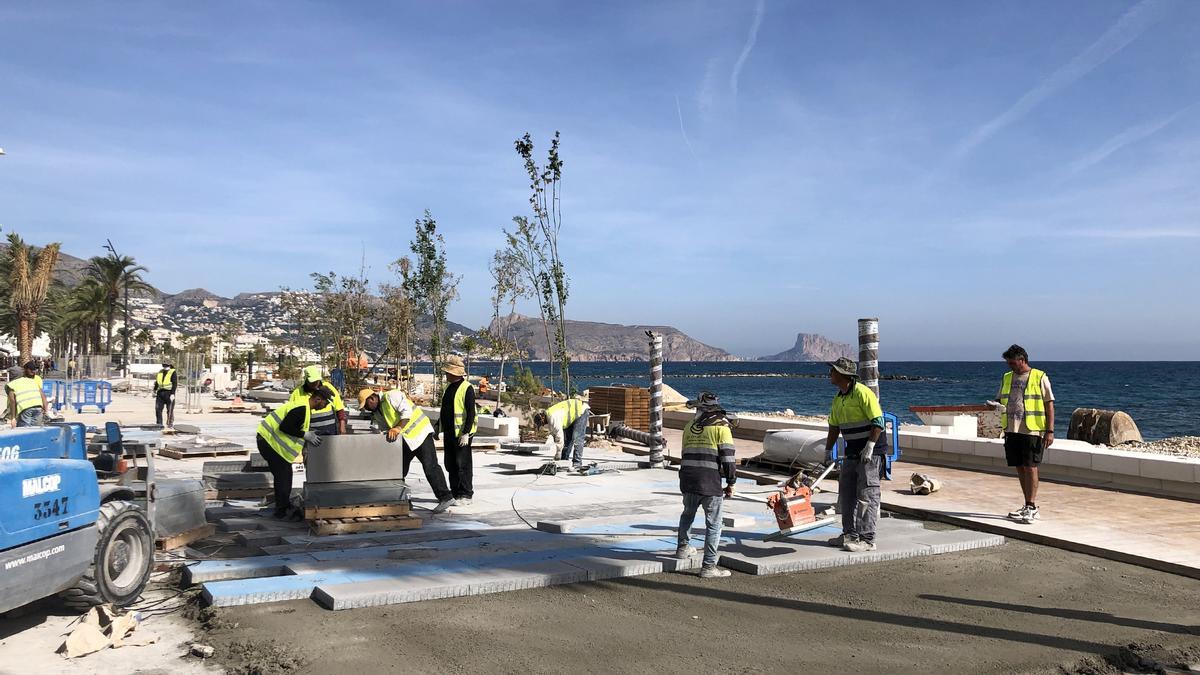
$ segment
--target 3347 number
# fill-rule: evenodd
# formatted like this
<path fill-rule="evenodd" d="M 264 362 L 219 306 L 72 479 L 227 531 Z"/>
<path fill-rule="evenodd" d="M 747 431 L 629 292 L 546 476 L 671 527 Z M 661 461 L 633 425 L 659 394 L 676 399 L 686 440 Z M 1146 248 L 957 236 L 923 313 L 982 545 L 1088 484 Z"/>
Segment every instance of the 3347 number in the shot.
<path fill-rule="evenodd" d="M 70 500 L 67 496 L 55 499 L 41 502 L 34 503 L 34 520 L 40 520 L 63 516 L 69 513 L 68 505 Z"/>

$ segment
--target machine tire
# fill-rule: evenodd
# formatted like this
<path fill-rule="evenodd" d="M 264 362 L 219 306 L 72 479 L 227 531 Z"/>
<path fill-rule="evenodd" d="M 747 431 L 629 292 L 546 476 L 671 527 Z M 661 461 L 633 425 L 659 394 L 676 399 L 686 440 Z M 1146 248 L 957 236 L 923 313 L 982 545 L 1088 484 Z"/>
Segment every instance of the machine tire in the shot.
<path fill-rule="evenodd" d="M 113 501 L 101 505 L 95 526 L 100 532 L 93 563 L 73 587 L 64 591 L 60 595 L 66 605 L 74 609 L 85 610 L 93 606 L 109 603 L 118 607 L 130 605 L 139 598 L 150 577 L 154 558 L 154 543 L 149 522 L 142 509 L 132 503 L 124 501 Z"/>

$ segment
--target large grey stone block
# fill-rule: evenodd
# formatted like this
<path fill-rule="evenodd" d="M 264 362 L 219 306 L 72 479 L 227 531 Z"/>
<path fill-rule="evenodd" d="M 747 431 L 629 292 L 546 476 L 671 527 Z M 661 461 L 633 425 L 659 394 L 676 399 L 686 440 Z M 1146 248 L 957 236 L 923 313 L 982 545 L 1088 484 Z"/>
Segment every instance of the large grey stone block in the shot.
<path fill-rule="evenodd" d="M 381 433 L 324 436 L 320 446 L 305 448 L 306 481 L 322 483 L 350 481 L 399 480 L 403 478 L 403 447 L 401 441 L 389 442 Z"/>

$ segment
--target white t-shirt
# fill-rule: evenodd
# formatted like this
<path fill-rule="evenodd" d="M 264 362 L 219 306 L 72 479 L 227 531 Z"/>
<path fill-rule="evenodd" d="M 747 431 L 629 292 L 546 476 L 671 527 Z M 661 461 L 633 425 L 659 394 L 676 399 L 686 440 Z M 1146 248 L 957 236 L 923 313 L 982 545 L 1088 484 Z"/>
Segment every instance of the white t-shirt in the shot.
<path fill-rule="evenodd" d="M 410 398 L 406 396 L 403 392 L 393 390 L 382 395 L 387 398 L 388 402 L 399 415 L 399 419 L 411 419 L 414 410 L 414 406 Z M 420 446 L 432 432 L 431 427 L 422 434 L 420 438 L 410 442 L 416 446 Z M 382 427 L 382 418 L 380 417 L 380 424 Z"/>
<path fill-rule="evenodd" d="M 1024 400 L 1023 393 L 1028 383 L 1029 373 L 1021 375 L 1014 373 L 1012 379 L 1011 390 L 1006 409 L 1007 419 L 1007 427 L 1003 430 L 1007 433 L 1018 433 L 1027 435 L 1042 436 L 1044 432 L 1031 431 L 1026 424 L 1025 419 Z M 1043 402 L 1053 402 L 1054 398 L 1049 376 L 1044 374 L 1041 381 L 1042 387 Z M 1002 389 L 997 395 L 996 400 L 1000 400 Z"/>

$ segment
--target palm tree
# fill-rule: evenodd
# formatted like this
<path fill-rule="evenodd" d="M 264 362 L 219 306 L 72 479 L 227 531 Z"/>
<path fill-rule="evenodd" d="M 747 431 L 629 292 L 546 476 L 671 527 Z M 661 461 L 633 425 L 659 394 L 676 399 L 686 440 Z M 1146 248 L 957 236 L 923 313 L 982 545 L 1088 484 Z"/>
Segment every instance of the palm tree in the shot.
<path fill-rule="evenodd" d="M 81 352 L 85 354 L 98 352 L 100 348 L 100 326 L 109 314 L 106 305 L 107 293 L 104 288 L 89 279 L 70 290 L 62 314 L 68 331 L 75 333 Z"/>
<path fill-rule="evenodd" d="M 37 322 L 40 311 L 51 285 L 54 267 L 57 262 L 60 244 L 52 243 L 40 249 L 29 246 L 16 233 L 9 233 L 5 266 L 7 272 L 9 305 L 15 315 L 19 350 L 22 362 L 31 358 L 33 340 L 37 333 Z"/>
<path fill-rule="evenodd" d="M 140 273 L 149 271 L 129 256 L 119 256 L 111 252 L 108 256 L 95 256 L 90 259 L 86 277 L 104 290 L 105 297 L 107 350 L 113 351 L 113 331 L 114 315 L 124 291 L 143 292 L 153 289 L 142 277 Z"/>

